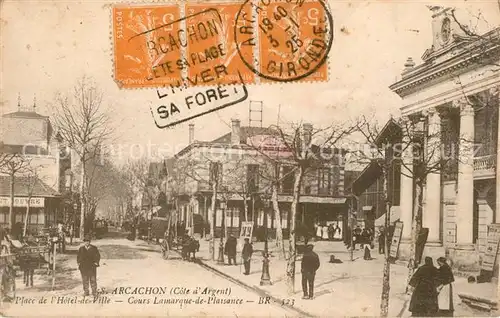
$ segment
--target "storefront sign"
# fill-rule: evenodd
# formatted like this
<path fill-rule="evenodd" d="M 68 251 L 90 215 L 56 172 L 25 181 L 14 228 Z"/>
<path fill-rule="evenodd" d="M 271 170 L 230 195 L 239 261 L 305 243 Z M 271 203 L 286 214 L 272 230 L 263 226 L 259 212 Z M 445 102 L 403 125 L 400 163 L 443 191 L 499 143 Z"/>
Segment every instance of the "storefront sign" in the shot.
<path fill-rule="evenodd" d="M 486 246 L 486 250 L 483 259 L 481 269 L 485 271 L 493 271 L 497 255 L 500 238 L 500 224 L 492 224 L 488 226 L 488 234 Z"/>
<path fill-rule="evenodd" d="M 390 249 L 389 252 L 390 257 L 396 259 L 398 254 L 399 247 L 401 238 L 402 237 L 403 223 L 398 221 L 399 222 L 395 222 L 395 226 L 393 235 L 391 239 Z"/>
<path fill-rule="evenodd" d="M 40 207 L 44 207 L 45 205 L 44 198 L 35 197 L 30 199 L 30 207 L 34 207 L 35 208 Z M 14 200 L 14 207 L 27 207 L 28 205 L 28 198 L 26 197 L 15 197 Z M 0 207 L 9 207 L 10 205 L 10 197 L 0 197 Z"/>
<path fill-rule="evenodd" d="M 249 238 L 251 242 L 251 240 L 253 228 L 253 222 L 242 222 L 241 225 L 240 239 Z"/>

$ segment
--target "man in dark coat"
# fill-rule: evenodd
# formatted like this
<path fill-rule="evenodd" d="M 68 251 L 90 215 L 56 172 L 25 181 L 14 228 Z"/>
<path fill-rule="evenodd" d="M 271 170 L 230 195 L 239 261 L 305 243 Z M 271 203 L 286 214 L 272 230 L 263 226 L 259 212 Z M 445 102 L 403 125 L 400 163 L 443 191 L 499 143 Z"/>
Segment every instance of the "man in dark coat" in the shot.
<path fill-rule="evenodd" d="M 228 257 L 228 262 L 230 266 L 232 263 L 232 261 L 234 261 L 234 265 L 237 265 L 236 260 L 236 255 L 237 239 L 231 234 L 230 234 L 226 242 L 225 249 L 225 253 Z"/>
<path fill-rule="evenodd" d="M 320 265 L 319 257 L 313 250 L 313 245 L 308 244 L 304 252 L 301 264 L 302 282 L 303 295 L 303 299 L 312 299 L 314 294 L 314 281 L 316 272 Z"/>
<path fill-rule="evenodd" d="M 78 252 L 77 259 L 78 266 L 81 273 L 84 292 L 85 297 L 89 295 L 89 281 L 91 285 L 93 297 L 97 296 L 97 290 L 96 269 L 99 265 L 100 259 L 100 254 L 96 246 L 90 244 L 90 236 L 86 236 L 84 239 L 84 246 L 80 247 Z"/>
<path fill-rule="evenodd" d="M 252 245 L 249 241 L 249 238 L 245 238 L 244 240 L 245 242 L 242 251 L 242 257 L 244 265 L 244 269 L 245 269 L 244 275 L 249 275 L 250 271 L 250 267 L 251 259 L 253 253 L 253 249 Z"/>
<path fill-rule="evenodd" d="M 414 289 L 412 295 L 409 308 L 409 311 L 412 312 L 412 316 L 427 317 L 436 315 L 438 308 L 438 300 L 437 285 L 436 283 L 438 275 L 438 271 L 436 267 L 435 268 L 431 257 L 425 257 L 425 264 L 418 268 L 412 277 L 409 283 Z"/>

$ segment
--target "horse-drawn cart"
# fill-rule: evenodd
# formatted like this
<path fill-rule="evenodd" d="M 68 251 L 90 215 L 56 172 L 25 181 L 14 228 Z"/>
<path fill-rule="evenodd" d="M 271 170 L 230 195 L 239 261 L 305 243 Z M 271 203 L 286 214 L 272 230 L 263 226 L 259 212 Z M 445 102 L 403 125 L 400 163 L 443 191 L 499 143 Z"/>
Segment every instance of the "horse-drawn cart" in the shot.
<path fill-rule="evenodd" d="M 163 259 L 168 259 L 173 251 L 180 252 L 184 260 L 188 260 L 195 259 L 195 254 L 199 249 L 200 246 L 197 240 L 189 236 L 184 234 L 175 236 L 175 235 L 172 229 L 173 225 L 168 223 L 170 222 L 169 218 L 154 217 L 152 221 L 152 232 L 153 236 L 158 237 L 162 237 L 161 246 L 161 251 Z"/>

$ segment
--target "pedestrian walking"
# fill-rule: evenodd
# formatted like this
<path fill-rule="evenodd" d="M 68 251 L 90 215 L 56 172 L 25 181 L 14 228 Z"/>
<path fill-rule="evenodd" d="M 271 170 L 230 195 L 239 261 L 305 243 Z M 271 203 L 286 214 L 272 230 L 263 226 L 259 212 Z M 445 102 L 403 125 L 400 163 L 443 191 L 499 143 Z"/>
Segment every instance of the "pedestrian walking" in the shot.
<path fill-rule="evenodd" d="M 90 236 L 86 236 L 84 239 L 84 246 L 80 247 L 78 252 L 77 259 L 78 266 L 81 273 L 84 292 L 85 297 L 89 295 L 89 282 L 92 290 L 92 294 L 95 298 L 97 295 L 97 284 L 96 271 L 99 266 L 100 258 L 100 254 L 96 246 L 90 244 L 91 242 Z"/>
<path fill-rule="evenodd" d="M 453 288 L 454 276 L 450 267 L 447 263 L 445 257 L 440 257 L 437 259 L 438 269 L 437 286 L 438 297 L 439 316 L 444 317 L 452 317 L 454 312 L 453 297 Z"/>
<path fill-rule="evenodd" d="M 302 282 L 303 295 L 303 299 L 313 299 L 314 293 L 314 284 L 315 276 L 316 272 L 320 266 L 319 256 L 313 251 L 313 245 L 309 244 L 304 252 L 301 264 Z"/>
<path fill-rule="evenodd" d="M 364 260 L 372 260 L 371 254 L 371 250 L 373 247 L 373 243 L 370 241 L 366 241 L 364 245 Z"/>
<path fill-rule="evenodd" d="M 244 240 L 245 242 L 242 251 L 242 257 L 244 265 L 244 269 L 245 269 L 244 275 L 249 275 L 250 271 L 251 258 L 253 253 L 253 247 L 251 243 L 249 242 L 249 238 L 245 238 Z"/>
<path fill-rule="evenodd" d="M 236 253 L 237 241 L 233 234 L 230 234 L 226 242 L 225 247 L 225 253 L 228 257 L 228 261 L 229 265 L 232 265 L 232 260 L 234 263 L 234 265 L 237 265 L 236 258 Z"/>
<path fill-rule="evenodd" d="M 381 228 L 379 233 L 378 240 L 378 248 L 379 254 L 384 254 L 385 252 L 385 232 L 383 228 Z"/>
<path fill-rule="evenodd" d="M 438 276 L 438 269 L 433 265 L 433 261 L 431 257 L 425 257 L 425 263 L 420 267 L 417 270 L 413 275 L 409 282 L 410 286 L 414 288 L 409 307 L 409 311 L 412 312 L 412 316 L 423 317 L 427 317 L 436 316 L 438 309 L 438 296 L 436 283 Z"/>

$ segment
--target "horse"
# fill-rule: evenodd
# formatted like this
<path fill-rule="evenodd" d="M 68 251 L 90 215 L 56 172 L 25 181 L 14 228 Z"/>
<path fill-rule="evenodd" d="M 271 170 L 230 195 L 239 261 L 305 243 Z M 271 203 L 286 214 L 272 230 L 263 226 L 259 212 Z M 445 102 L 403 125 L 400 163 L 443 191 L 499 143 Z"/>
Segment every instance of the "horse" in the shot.
<path fill-rule="evenodd" d="M 186 237 L 188 238 L 183 239 L 182 246 L 182 256 L 183 260 L 193 261 L 196 260 L 196 252 L 199 252 L 200 245 L 198 240 L 195 239 L 190 237 Z M 192 253 L 192 258 L 191 256 Z"/>

